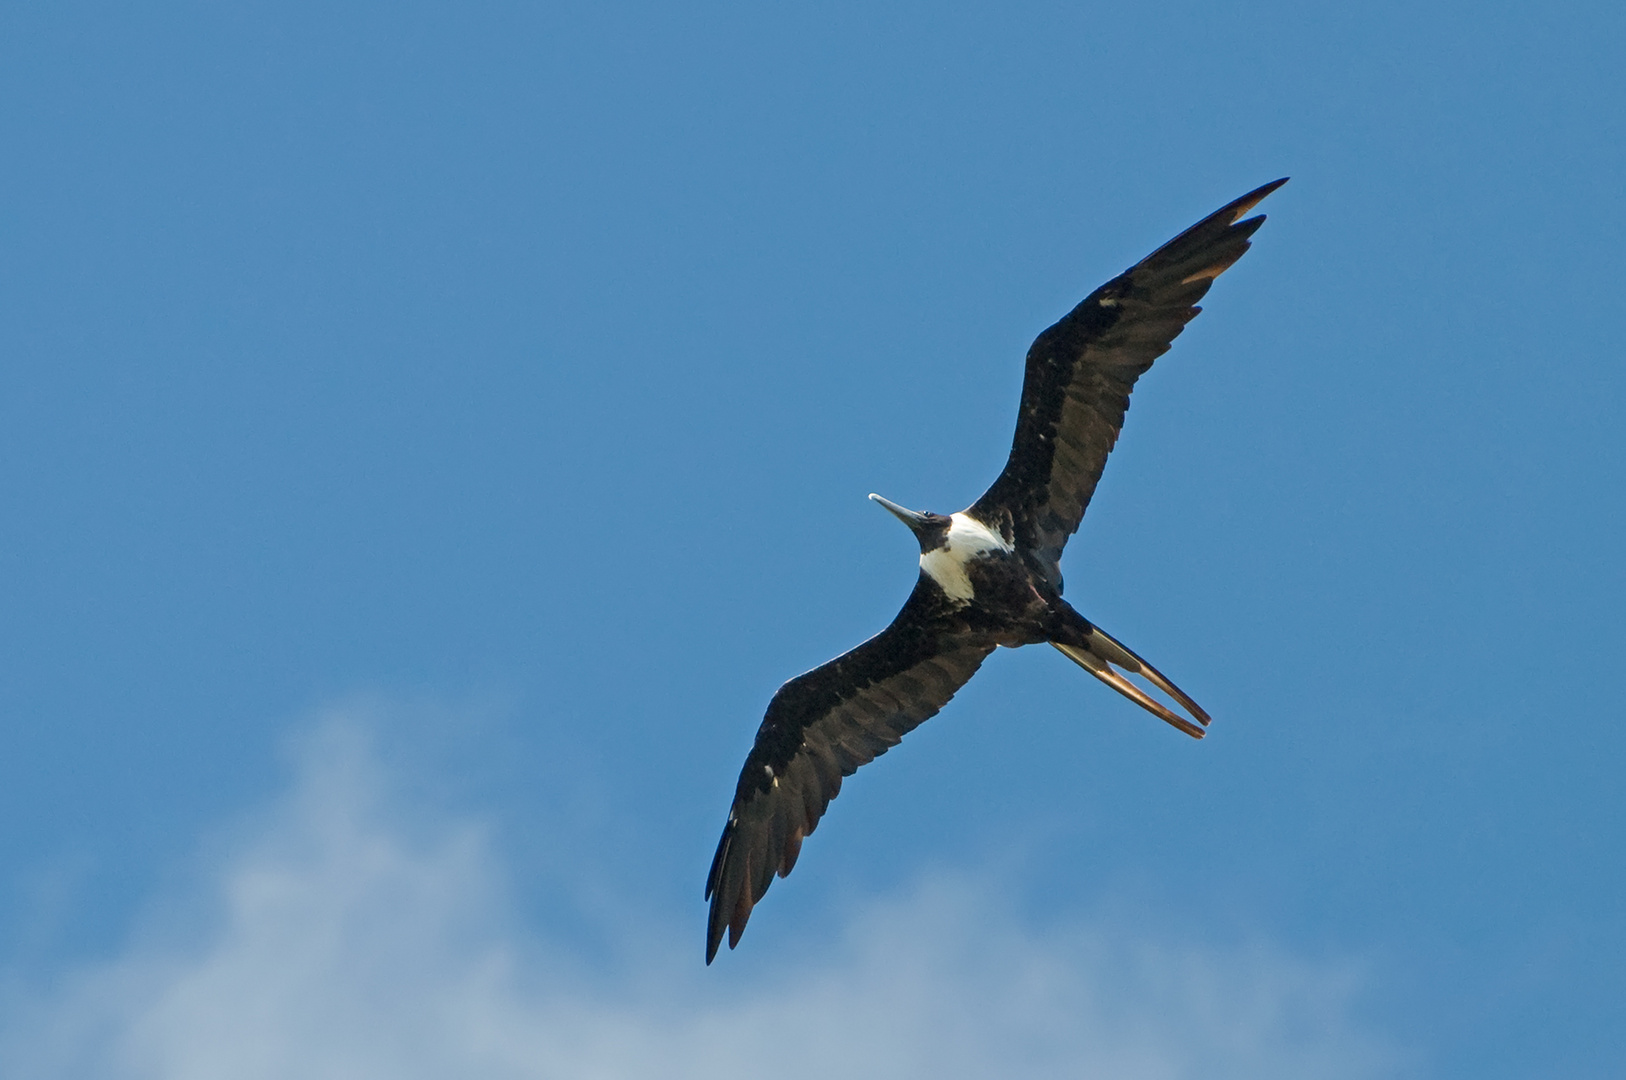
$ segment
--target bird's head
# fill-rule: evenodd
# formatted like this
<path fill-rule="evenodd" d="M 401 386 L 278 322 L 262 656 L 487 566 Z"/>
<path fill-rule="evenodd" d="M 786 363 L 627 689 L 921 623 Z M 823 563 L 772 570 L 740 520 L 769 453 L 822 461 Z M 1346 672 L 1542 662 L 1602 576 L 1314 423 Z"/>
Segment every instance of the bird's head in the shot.
<path fill-rule="evenodd" d="M 949 516 L 910 510 L 877 494 L 871 493 L 868 497 L 879 504 L 907 525 L 916 536 L 923 555 L 945 544 L 951 521 Z"/>

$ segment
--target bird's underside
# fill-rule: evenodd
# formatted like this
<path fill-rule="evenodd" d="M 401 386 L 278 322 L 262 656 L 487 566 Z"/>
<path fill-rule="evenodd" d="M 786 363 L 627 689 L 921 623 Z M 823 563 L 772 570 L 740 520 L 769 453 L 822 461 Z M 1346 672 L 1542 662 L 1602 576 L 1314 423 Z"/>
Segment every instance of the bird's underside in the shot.
<path fill-rule="evenodd" d="M 1101 287 L 1036 339 L 1029 351 L 1015 436 L 1006 466 L 990 488 L 968 509 L 952 515 L 922 514 L 872 496 L 911 528 L 921 543 L 920 572 L 913 592 L 888 628 L 844 655 L 787 682 L 772 698 L 740 776 L 732 807 L 708 876 L 707 964 L 714 958 L 726 930 L 732 948 L 775 875 L 786 875 L 845 777 L 884 752 L 945 705 L 995 648 L 1048 642 L 1098 678 L 1190 736 L 1201 738 L 1210 717 L 1157 670 L 1077 613 L 1063 598 L 1059 560 L 1066 541 L 1077 529 L 1117 437 L 1134 383 L 1200 310 L 1195 306 L 1216 277 L 1240 258 L 1264 217 L 1242 218 L 1286 179 L 1262 186 L 1206 218 Z M 1130 680 L 1138 675 L 1170 700 L 1173 708 Z"/>

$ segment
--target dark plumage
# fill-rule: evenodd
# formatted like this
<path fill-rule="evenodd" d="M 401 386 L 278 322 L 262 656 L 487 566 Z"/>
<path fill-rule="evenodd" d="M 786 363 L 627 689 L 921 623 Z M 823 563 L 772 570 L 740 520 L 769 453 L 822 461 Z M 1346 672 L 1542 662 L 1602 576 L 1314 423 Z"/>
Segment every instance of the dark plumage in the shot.
<path fill-rule="evenodd" d="M 853 650 L 784 684 L 772 699 L 745 764 L 708 879 L 707 964 L 714 958 L 726 929 L 732 948 L 775 875 L 785 876 L 846 776 L 881 754 L 945 705 L 995 648 L 1048 642 L 1091 673 L 1185 733 L 1201 739 L 1210 717 L 1160 673 L 1078 614 L 1063 598 L 1059 556 L 1081 521 L 1123 422 L 1134 383 L 1201 309 L 1195 306 L 1218 276 L 1245 253 L 1264 216 L 1241 217 L 1287 180 L 1259 187 L 1196 224 L 1093 293 L 1035 340 L 1028 354 L 1015 437 L 1007 464 L 992 486 L 967 510 L 948 516 L 910 511 L 871 495 L 912 528 L 921 546 L 921 570 L 915 588 L 890 626 Z M 1178 714 L 1124 677 L 1138 674 L 1175 701 L 1188 715 Z"/>

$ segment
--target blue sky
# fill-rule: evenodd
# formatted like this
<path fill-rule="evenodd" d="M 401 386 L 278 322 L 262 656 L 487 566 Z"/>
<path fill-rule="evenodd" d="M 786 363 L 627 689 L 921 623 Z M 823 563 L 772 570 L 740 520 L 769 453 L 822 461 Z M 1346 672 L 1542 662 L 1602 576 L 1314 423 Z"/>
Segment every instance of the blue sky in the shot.
<path fill-rule="evenodd" d="M 1626 1052 L 1619 704 L 1626 391 L 1617 332 L 1626 16 L 1608 4 L 820 6 L 15 4 L 0 19 L 0 789 L 0 1061 L 39 1077 L 753 1075 L 778 1054 L 788 1075 L 941 1075 L 1605 1077 Z M 864 494 L 946 512 L 971 502 L 1004 461 L 1028 342 L 1092 288 L 1227 199 L 1284 174 L 1255 245 L 1137 390 L 1121 444 L 1064 563 L 1072 603 L 1170 674 L 1217 718 L 1203 745 L 1179 737 L 1045 649 L 998 654 L 943 714 L 851 782 L 735 951 L 702 970 L 702 881 L 743 756 L 774 687 L 885 625 L 914 581 L 914 540 Z"/>

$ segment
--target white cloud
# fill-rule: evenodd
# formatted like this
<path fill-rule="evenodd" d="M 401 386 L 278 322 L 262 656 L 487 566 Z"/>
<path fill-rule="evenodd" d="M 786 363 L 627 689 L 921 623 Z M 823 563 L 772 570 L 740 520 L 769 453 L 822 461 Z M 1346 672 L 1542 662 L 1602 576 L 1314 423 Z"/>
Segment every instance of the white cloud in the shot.
<path fill-rule="evenodd" d="M 1391 1075 L 1397 1063 L 1383 1043 L 1350 1019 L 1357 980 L 1350 970 L 1303 962 L 1271 948 L 1209 949 L 1146 941 L 1088 922 L 1045 929 L 1013 927 L 989 890 L 966 879 L 937 879 L 856 913 L 836 954 L 793 964 L 745 997 L 722 990 L 691 955 L 663 957 L 588 976 L 566 944 L 524 924 L 506 905 L 501 860 L 478 822 L 444 817 L 436 822 L 398 796 L 356 723 L 332 718 L 307 742 L 295 782 L 246 835 L 209 863 L 193 894 L 169 899 L 163 928 L 148 928 L 113 959 L 66 976 L 54 988 L 11 991 L 0 1026 L 0 1071 L 9 1076 L 122 1080 L 407 1080 L 435 1078 L 932 1077 L 1291 1078 L 1295 1080 Z"/>

